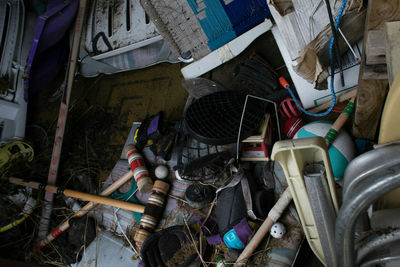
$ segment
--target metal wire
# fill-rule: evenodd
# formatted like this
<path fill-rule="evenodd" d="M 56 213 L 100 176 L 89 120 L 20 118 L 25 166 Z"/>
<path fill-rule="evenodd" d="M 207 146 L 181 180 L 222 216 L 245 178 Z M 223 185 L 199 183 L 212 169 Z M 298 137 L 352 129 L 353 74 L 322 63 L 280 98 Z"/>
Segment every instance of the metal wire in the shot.
<path fill-rule="evenodd" d="M 239 154 L 240 138 L 243 120 L 247 105 L 248 99 L 250 97 L 260 100 L 270 103 L 271 103 L 274 105 L 276 121 L 277 123 L 278 132 L 279 140 L 281 140 L 280 126 L 279 121 L 277 109 L 277 104 L 273 101 L 260 97 L 248 94 L 246 97 L 242 113 L 240 122 L 239 127 L 236 145 L 236 160 L 238 163 L 239 159 Z"/>

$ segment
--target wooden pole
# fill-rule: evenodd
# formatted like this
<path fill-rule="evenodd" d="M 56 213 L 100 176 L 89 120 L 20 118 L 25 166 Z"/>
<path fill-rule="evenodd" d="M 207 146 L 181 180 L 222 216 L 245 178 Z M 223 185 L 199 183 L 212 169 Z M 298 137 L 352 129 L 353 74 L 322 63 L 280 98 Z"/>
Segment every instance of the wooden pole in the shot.
<path fill-rule="evenodd" d="M 346 122 L 351 114 L 353 113 L 354 108 L 354 104 L 356 96 L 353 96 L 348 103 L 345 108 L 339 116 L 331 127 L 327 134 L 324 137 L 327 143 L 328 148 L 333 142 L 336 138 L 339 132 Z"/>
<path fill-rule="evenodd" d="M 70 218 L 65 221 L 52 230 L 50 234 L 47 235 L 44 239 L 40 241 L 40 243 L 37 248 L 39 249 L 42 248 L 52 241 L 62 233 L 68 229 L 70 227 L 69 222 Z M 132 179 L 133 175 L 132 171 L 129 171 L 123 175 L 116 181 L 110 185 L 103 191 L 99 194 L 102 196 L 107 196 L 111 195 L 111 194 L 125 183 L 131 179 Z M 83 207 L 78 211 L 73 214 L 71 218 L 78 218 L 83 216 L 86 214 L 93 208 L 98 204 L 94 202 L 89 202 Z"/>
<path fill-rule="evenodd" d="M 127 210 L 136 212 L 143 213 L 145 207 L 142 205 L 117 200 L 101 196 L 86 193 L 68 189 L 62 189 L 59 187 L 39 183 L 30 181 L 28 182 L 18 178 L 11 177 L 8 182 L 15 184 L 36 189 L 43 189 L 50 192 L 54 193 L 61 194 L 86 201 L 90 201 L 115 207 Z"/>
<path fill-rule="evenodd" d="M 66 75 L 67 81 L 64 90 L 60 105 L 59 113 L 52 154 L 47 183 L 55 186 L 56 182 L 59 165 L 63 140 L 69 105 L 73 82 L 75 75 L 76 66 L 81 36 L 86 9 L 87 4 L 87 0 L 80 0 L 74 27 L 74 31 L 71 51 L 69 57 L 68 66 Z M 45 193 L 42 214 L 39 225 L 38 236 L 39 241 L 47 236 L 53 203 L 53 194 L 49 192 Z"/>
<path fill-rule="evenodd" d="M 273 224 L 278 220 L 282 213 L 286 208 L 292 200 L 292 196 L 289 187 L 283 193 L 277 202 L 268 214 L 268 216 L 261 226 L 242 252 L 238 258 L 235 263 L 235 267 L 244 266 L 247 260 L 252 254 L 257 247 L 263 239 L 265 235 L 269 232 Z"/>

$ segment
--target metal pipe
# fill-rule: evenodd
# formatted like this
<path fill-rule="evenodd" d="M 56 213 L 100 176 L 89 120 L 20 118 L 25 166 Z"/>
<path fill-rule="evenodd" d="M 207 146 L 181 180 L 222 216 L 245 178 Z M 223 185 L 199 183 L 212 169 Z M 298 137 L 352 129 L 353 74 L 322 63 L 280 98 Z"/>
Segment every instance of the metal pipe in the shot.
<path fill-rule="evenodd" d="M 303 171 L 306 188 L 310 201 L 311 207 L 314 217 L 319 238 L 321 244 L 326 266 L 335 266 L 336 264 L 335 239 L 334 241 L 335 222 L 336 216 L 332 201 L 327 184 L 324 165 L 319 163 L 313 163 L 305 166 Z"/>
<path fill-rule="evenodd" d="M 390 256 L 382 258 L 373 259 L 366 262 L 361 265 L 361 267 L 365 267 L 381 265 L 384 263 L 391 261 L 395 261 L 395 260 L 399 261 L 400 260 L 400 256 L 398 255 L 396 256 Z"/>
<path fill-rule="evenodd" d="M 388 168 L 381 169 L 366 177 L 363 181 L 353 188 L 349 195 L 344 202 L 339 212 L 336 222 L 335 232 L 336 248 L 338 262 L 338 266 L 354 266 L 356 258 L 354 244 L 355 224 L 360 214 L 365 211 L 370 205 L 382 196 L 399 187 L 400 187 L 400 165 L 395 165 Z"/>
<path fill-rule="evenodd" d="M 389 233 L 377 236 L 373 238 L 366 243 L 365 243 L 360 247 L 358 248 L 357 253 L 357 263 L 360 264 L 363 258 L 371 253 L 372 251 L 389 243 L 400 240 L 400 230 L 396 230 Z"/>

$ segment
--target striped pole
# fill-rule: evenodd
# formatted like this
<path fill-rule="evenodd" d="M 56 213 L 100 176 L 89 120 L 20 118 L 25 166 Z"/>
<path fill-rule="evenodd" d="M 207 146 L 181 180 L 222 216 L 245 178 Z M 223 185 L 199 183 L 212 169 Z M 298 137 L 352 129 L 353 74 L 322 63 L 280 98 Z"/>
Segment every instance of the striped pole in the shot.
<path fill-rule="evenodd" d="M 139 192 L 144 193 L 150 193 L 152 190 L 153 186 L 153 182 L 149 176 L 149 174 L 144 162 L 144 160 L 142 156 L 134 145 L 130 144 L 124 149 L 127 158 L 132 172 L 133 172 L 135 181 L 136 181 L 138 188 Z"/>

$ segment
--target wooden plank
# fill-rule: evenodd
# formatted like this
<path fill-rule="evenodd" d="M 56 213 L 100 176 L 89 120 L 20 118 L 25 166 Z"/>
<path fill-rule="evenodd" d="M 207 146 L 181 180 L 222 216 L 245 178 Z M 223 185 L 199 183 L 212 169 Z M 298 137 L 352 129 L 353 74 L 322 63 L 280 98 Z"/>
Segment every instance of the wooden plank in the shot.
<path fill-rule="evenodd" d="M 369 31 L 377 30 L 383 32 L 384 26 L 385 21 L 395 21 L 400 20 L 400 4 L 398 0 L 370 0 L 368 4 L 368 8 L 366 24 L 366 29 L 364 37 L 364 41 L 365 45 L 363 50 L 363 54 L 368 44 L 368 39 L 365 39 Z M 363 71 L 360 71 L 362 79 L 388 79 L 386 65 L 368 66 L 366 60 L 362 60 L 362 65 Z"/>
<path fill-rule="evenodd" d="M 355 137 L 373 140 L 375 137 L 377 126 L 380 118 L 386 92 L 386 89 L 388 84 L 387 80 L 363 79 L 359 81 L 358 88 L 358 92 L 356 102 L 356 111 L 354 120 L 353 125 L 353 133 Z"/>
<path fill-rule="evenodd" d="M 359 77 L 358 92 L 358 96 L 356 102 L 355 114 L 353 124 L 353 135 L 359 138 L 374 140 L 378 124 L 380 118 L 387 86 L 388 86 L 388 79 L 364 79 L 364 73 L 367 69 L 365 52 L 366 50 L 367 34 L 369 30 L 382 30 L 385 21 L 400 20 L 400 4 L 398 0 L 369 0 L 367 14 L 365 25 L 363 51 Z"/>
<path fill-rule="evenodd" d="M 388 73 L 388 77 L 390 86 L 392 85 L 394 78 L 399 73 L 400 69 L 400 21 L 396 21 L 394 22 L 386 22 L 384 28 L 385 37 L 386 41 L 386 48 L 385 46 L 386 54 L 386 60 Z"/>
<path fill-rule="evenodd" d="M 368 31 L 367 37 L 366 50 L 366 64 L 368 65 L 381 64 L 386 64 L 386 47 L 384 35 L 384 32 L 380 30 L 370 30 L 372 31 Z"/>
<path fill-rule="evenodd" d="M 371 79 L 386 80 L 388 79 L 387 68 L 386 64 L 366 65 L 364 61 L 363 66 L 362 77 L 360 78 L 365 79 Z"/>

